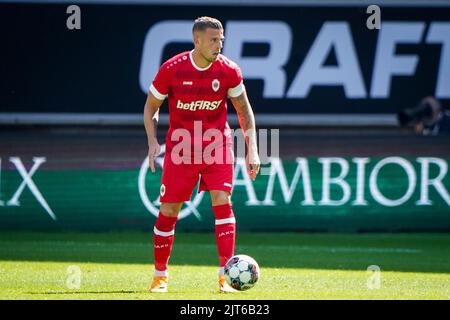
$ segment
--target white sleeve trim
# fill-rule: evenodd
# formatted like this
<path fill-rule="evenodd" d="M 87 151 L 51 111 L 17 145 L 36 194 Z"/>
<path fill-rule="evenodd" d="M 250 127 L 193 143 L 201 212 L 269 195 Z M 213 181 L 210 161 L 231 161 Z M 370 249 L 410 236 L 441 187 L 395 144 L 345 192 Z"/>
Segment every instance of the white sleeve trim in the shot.
<path fill-rule="evenodd" d="M 149 90 L 156 98 L 160 100 L 164 100 L 168 95 L 167 94 L 165 95 L 161 94 L 154 86 L 152 83 L 149 89 Z"/>
<path fill-rule="evenodd" d="M 228 91 L 228 96 L 234 98 L 239 96 L 244 92 L 245 88 L 245 87 L 242 80 L 240 83 L 240 84 L 233 88 L 230 88 Z"/>

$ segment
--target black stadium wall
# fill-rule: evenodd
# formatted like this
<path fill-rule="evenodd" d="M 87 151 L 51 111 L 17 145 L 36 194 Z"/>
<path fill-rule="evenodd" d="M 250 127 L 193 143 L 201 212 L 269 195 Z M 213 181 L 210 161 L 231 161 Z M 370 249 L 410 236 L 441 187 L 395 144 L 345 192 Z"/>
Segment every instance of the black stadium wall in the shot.
<path fill-rule="evenodd" d="M 198 5 L 163 5 L 156 1 L 119 2 L 115 1 L 29 2 L 2 2 L 0 4 L 1 66 L 0 89 L 0 113 L 95 113 L 134 114 L 141 113 L 147 90 L 158 67 L 164 60 L 181 51 L 192 49 L 191 30 L 193 21 L 197 16 L 207 15 L 219 18 L 224 24 L 226 37 L 223 53 L 240 64 L 245 78 L 245 84 L 257 113 L 312 114 L 393 114 L 401 109 L 413 106 L 424 96 L 434 95 L 448 105 L 450 100 L 450 7 L 433 5 L 407 6 L 381 5 L 381 29 L 369 29 L 366 24 L 370 14 L 366 13 L 367 5 L 328 5 L 285 4 L 281 6 L 267 5 L 235 5 L 221 1 L 214 5 L 205 5 L 200 1 Z M 72 14 L 66 12 L 70 4 L 76 4 L 80 9 L 81 29 L 68 30 L 67 21 Z"/>

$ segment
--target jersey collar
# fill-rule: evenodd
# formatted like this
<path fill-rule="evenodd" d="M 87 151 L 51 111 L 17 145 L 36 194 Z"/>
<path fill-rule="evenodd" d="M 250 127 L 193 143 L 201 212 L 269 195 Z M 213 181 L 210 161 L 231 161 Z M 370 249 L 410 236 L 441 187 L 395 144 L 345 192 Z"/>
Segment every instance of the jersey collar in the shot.
<path fill-rule="evenodd" d="M 211 67 L 212 63 L 211 63 L 207 66 L 203 68 L 198 67 L 195 63 L 193 57 L 193 51 L 195 50 L 191 50 L 189 54 L 189 56 L 191 63 L 195 69 L 199 70 L 200 71 L 205 71 L 209 69 Z"/>

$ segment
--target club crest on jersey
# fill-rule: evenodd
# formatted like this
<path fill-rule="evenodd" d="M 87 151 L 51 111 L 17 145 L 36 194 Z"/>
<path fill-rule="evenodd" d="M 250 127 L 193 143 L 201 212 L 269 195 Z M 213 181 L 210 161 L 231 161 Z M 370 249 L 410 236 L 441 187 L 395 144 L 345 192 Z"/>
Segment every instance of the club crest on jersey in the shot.
<path fill-rule="evenodd" d="M 214 79 L 212 82 L 212 89 L 215 91 L 213 92 L 217 92 L 220 86 L 220 83 L 218 79 Z"/>

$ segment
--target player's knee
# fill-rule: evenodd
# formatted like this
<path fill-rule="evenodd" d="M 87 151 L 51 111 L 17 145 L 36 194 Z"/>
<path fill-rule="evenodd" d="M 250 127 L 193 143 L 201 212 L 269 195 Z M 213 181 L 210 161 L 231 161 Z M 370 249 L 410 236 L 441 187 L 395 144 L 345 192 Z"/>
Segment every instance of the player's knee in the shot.
<path fill-rule="evenodd" d="M 228 192 L 224 191 L 211 191 L 210 193 L 213 206 L 227 204 L 227 203 L 231 203 L 230 195 Z"/>
<path fill-rule="evenodd" d="M 161 203 L 160 210 L 161 213 L 165 216 L 171 217 L 175 217 L 178 216 L 182 203 Z"/>

